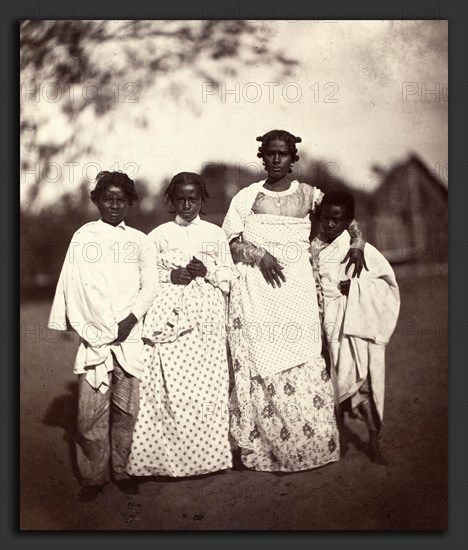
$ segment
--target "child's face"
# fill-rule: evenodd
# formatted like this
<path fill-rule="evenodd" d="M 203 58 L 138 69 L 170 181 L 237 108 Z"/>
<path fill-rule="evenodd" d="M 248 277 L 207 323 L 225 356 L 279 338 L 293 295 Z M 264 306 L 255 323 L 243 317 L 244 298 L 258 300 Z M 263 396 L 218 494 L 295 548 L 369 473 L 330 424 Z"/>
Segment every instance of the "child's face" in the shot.
<path fill-rule="evenodd" d="M 278 180 L 283 178 L 287 175 L 292 163 L 292 157 L 287 143 L 283 140 L 273 139 L 268 142 L 264 151 L 263 156 L 265 167 L 269 177 Z"/>
<path fill-rule="evenodd" d="M 347 229 L 351 221 L 347 215 L 345 207 L 331 204 L 326 204 L 321 207 L 320 219 L 323 232 L 328 242 L 331 242 L 341 235 L 342 232 Z"/>
<path fill-rule="evenodd" d="M 125 192 L 120 187 L 112 185 L 107 188 L 99 197 L 95 202 L 96 205 L 100 213 L 102 221 L 111 225 L 116 226 L 123 221 L 127 212 L 129 205 L 129 200 Z"/>
<path fill-rule="evenodd" d="M 173 199 L 173 204 L 177 215 L 188 222 L 192 221 L 199 213 L 201 206 L 201 194 L 199 186 L 192 184 L 178 184 L 176 187 Z"/>

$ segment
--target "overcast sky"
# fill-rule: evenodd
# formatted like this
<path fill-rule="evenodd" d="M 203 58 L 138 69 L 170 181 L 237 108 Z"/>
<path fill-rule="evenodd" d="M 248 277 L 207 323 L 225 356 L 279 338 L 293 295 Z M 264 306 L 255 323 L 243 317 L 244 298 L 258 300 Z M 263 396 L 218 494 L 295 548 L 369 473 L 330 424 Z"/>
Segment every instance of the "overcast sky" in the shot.
<path fill-rule="evenodd" d="M 32 107 L 47 112 L 48 122 L 41 127 L 41 138 L 52 141 L 70 132 L 81 130 L 95 149 L 88 157 L 82 157 L 73 179 L 64 168 L 61 184 L 68 190 L 79 184 L 84 167 L 90 179 L 96 172 L 93 162 L 103 169 L 127 169 L 134 177 L 146 179 L 157 189 L 164 179 L 180 171 L 200 171 L 203 162 L 212 161 L 246 164 L 258 162 L 256 136 L 274 128 L 286 129 L 303 138 L 298 151 L 312 158 L 332 162 L 334 171 L 354 186 L 372 190 L 378 181 L 372 170 L 374 163 L 386 168 L 413 152 L 418 153 L 431 169 L 441 170 L 442 179 L 446 178 L 448 115 L 447 21 L 408 21 L 270 22 L 258 21 L 271 35 L 272 44 L 299 63 L 295 73 L 282 82 L 278 80 L 272 67 L 261 65 L 243 70 L 238 76 L 228 79 L 217 89 L 188 73 L 183 83 L 184 91 L 178 100 L 162 89 L 165 83 L 158 82 L 153 88 L 138 91 L 136 103 L 121 101 L 109 116 L 96 119 L 91 109 L 71 126 L 60 112 L 60 104 L 42 102 Z M 45 184 L 41 199 L 43 204 L 53 199 L 56 182 L 52 185 Z M 66 163 L 72 152 L 65 151 L 60 162 Z M 22 179 L 22 197 L 27 187 L 27 180 Z M 119 47 L 116 43 L 113 55 L 119 55 Z M 23 105 L 23 117 L 29 111 Z"/>

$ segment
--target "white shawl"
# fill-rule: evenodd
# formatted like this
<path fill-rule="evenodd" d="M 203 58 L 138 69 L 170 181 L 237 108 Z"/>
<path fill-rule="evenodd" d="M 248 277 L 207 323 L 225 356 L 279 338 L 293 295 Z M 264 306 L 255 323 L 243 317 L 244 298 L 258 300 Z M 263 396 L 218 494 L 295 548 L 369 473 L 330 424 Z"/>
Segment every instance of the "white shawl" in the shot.
<path fill-rule="evenodd" d="M 222 227 L 226 234 L 228 242 L 242 234 L 244 230 L 247 217 L 251 214 L 251 210 L 256 197 L 262 188 L 265 180 L 261 180 L 250 185 L 240 190 L 232 199 L 227 213 L 222 225 Z"/>
<path fill-rule="evenodd" d="M 400 305 L 399 291 L 393 270 L 388 262 L 376 248 L 367 243 L 365 249 L 365 258 L 369 271 L 363 270 L 359 278 L 352 278 L 348 297 L 342 295 L 338 287 L 339 282 L 349 278 L 345 274 L 346 264 L 341 264 L 349 248 L 350 238 L 349 232 L 345 231 L 318 254 L 318 271 L 324 298 L 324 328 L 332 360 L 334 380 L 339 403 L 353 395 L 363 383 L 369 373 L 376 407 L 381 420 L 383 416 L 385 381 L 385 346 L 389 341 L 397 322 Z"/>

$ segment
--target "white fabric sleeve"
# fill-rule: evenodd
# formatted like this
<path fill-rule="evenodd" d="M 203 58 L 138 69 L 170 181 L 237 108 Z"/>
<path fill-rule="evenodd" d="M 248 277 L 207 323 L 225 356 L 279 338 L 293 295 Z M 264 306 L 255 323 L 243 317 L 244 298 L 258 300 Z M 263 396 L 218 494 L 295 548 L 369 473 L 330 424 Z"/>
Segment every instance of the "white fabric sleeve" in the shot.
<path fill-rule="evenodd" d="M 159 289 L 159 281 L 156 257 L 156 247 L 146 235 L 141 238 L 138 258 L 140 277 L 140 290 L 133 307 L 132 312 L 139 321 L 148 310 L 155 298 Z"/>
<path fill-rule="evenodd" d="M 207 266 L 207 272 L 205 279 L 214 286 L 220 288 L 226 295 L 230 290 L 231 283 L 237 276 L 235 269 L 230 247 L 224 232 L 221 229 L 216 245 L 216 258 L 215 262 Z"/>
<path fill-rule="evenodd" d="M 354 218 L 348 227 L 348 231 L 352 238 L 350 248 L 357 248 L 363 251 L 365 246 L 366 242 L 363 238 L 358 222 Z"/>
<path fill-rule="evenodd" d="M 243 240 L 241 235 L 239 238 L 233 239 L 230 243 L 230 247 L 232 255 L 233 260 L 235 263 L 239 263 L 254 264 L 258 266 L 264 255 L 266 251 L 263 249 Z"/>
<path fill-rule="evenodd" d="M 68 324 L 76 331 L 85 342 L 94 347 L 99 347 L 113 342 L 117 338 L 118 326 L 112 308 L 112 299 L 107 282 L 96 269 L 95 264 L 86 260 L 86 256 L 83 252 L 83 248 L 87 243 L 86 239 L 82 240 L 79 235 L 75 234 L 68 248 L 62 269 L 49 321 L 49 328 L 64 330 Z"/>
<path fill-rule="evenodd" d="M 367 246 L 366 251 L 366 258 L 369 268 L 359 279 L 354 277 L 351 281 L 343 327 L 343 334 L 347 336 L 353 336 L 370 340 L 375 343 L 385 345 L 387 344 L 395 328 L 399 314 L 400 302 L 399 290 L 393 270 L 387 260 L 374 248 Z"/>

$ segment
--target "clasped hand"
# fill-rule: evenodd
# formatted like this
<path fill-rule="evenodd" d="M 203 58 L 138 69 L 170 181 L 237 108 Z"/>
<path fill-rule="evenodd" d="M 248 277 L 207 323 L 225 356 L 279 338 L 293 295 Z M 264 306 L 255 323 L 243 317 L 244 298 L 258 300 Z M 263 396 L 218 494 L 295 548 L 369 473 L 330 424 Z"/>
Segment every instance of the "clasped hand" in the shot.
<path fill-rule="evenodd" d="M 186 285 L 190 283 L 190 282 L 197 277 L 205 277 L 207 273 L 207 269 L 203 262 L 194 257 L 192 257 L 191 261 L 184 267 L 172 270 L 170 276 L 172 284 Z"/>

